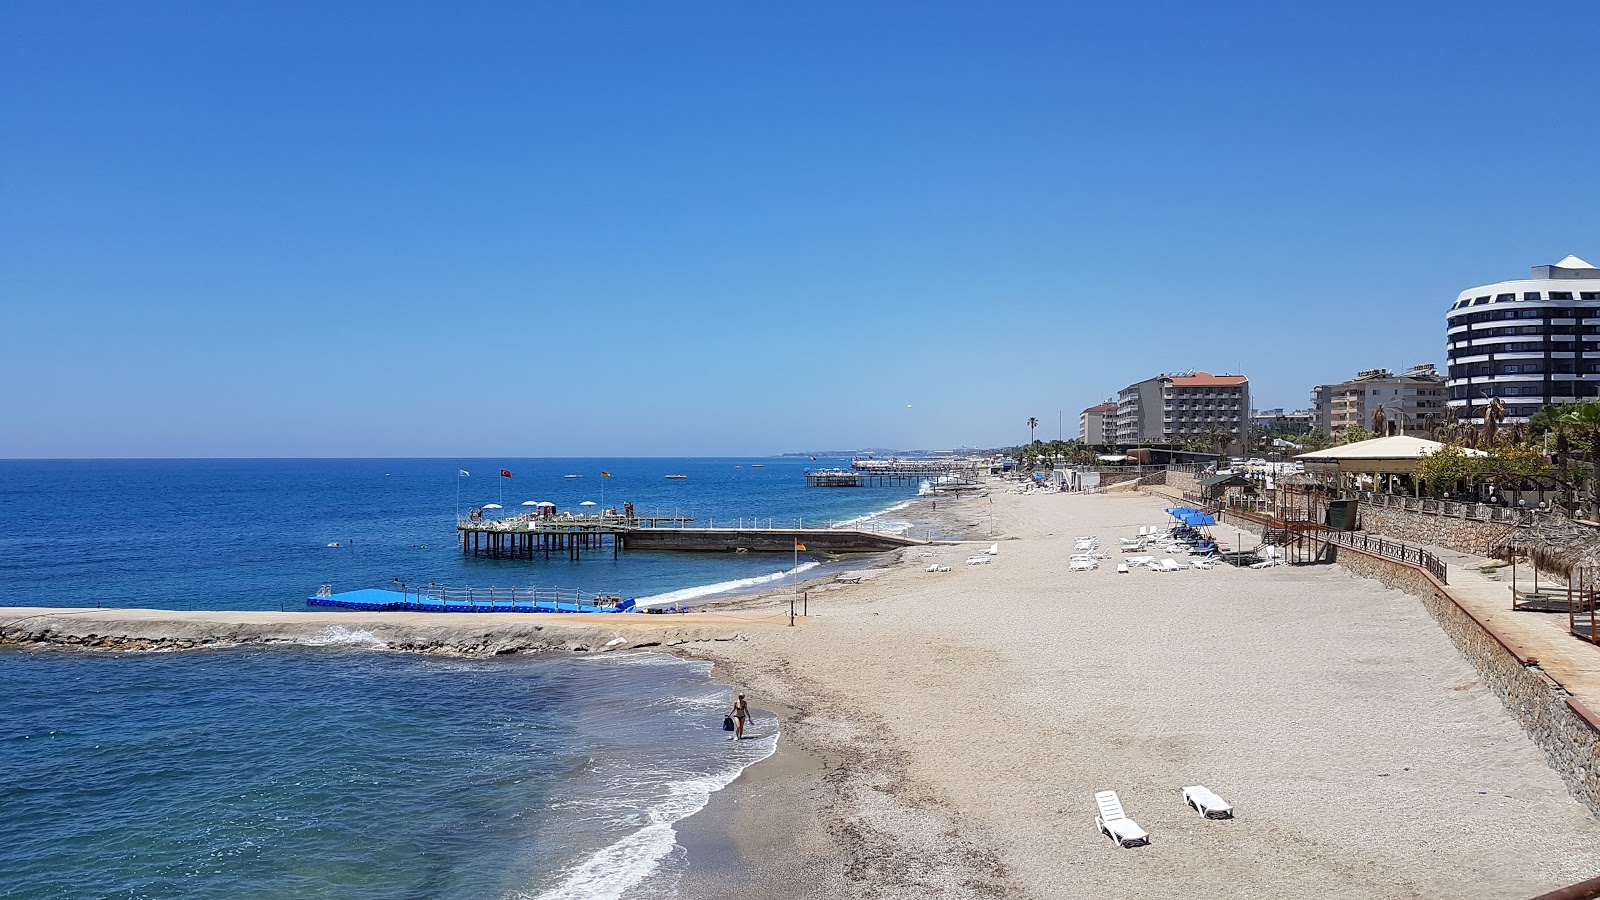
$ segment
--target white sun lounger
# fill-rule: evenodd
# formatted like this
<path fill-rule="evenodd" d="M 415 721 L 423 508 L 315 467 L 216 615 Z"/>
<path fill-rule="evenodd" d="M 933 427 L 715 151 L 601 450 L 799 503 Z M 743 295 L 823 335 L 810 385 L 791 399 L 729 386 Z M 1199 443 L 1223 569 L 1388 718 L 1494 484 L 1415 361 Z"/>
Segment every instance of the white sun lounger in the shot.
<path fill-rule="evenodd" d="M 1211 559 L 1194 559 L 1190 560 L 1190 567 L 1194 569 L 1209 570 L 1215 568 L 1215 562 Z"/>
<path fill-rule="evenodd" d="M 983 552 L 990 556 L 997 556 L 999 552 L 998 543 L 994 543 Z"/>
<path fill-rule="evenodd" d="M 1154 557 L 1148 556 L 1129 556 L 1125 558 L 1125 562 L 1131 566 L 1142 566 L 1154 561 Z"/>
<path fill-rule="evenodd" d="M 1071 562 L 1070 571 L 1076 572 L 1096 569 L 1098 565 L 1097 561 L 1090 559 L 1076 559 Z"/>
<path fill-rule="evenodd" d="M 1171 572 L 1181 571 L 1184 567 L 1180 565 L 1173 559 L 1168 558 L 1161 561 L 1161 565 L 1162 571 Z"/>
<path fill-rule="evenodd" d="M 1148 834 L 1133 820 L 1126 817 L 1119 799 L 1115 791 L 1105 791 L 1094 794 L 1098 812 L 1095 820 L 1098 831 L 1125 848 L 1144 846 L 1150 843 Z"/>
<path fill-rule="evenodd" d="M 1233 819 L 1233 807 L 1204 785 L 1195 785 L 1182 788 L 1182 793 L 1185 804 L 1208 819 Z"/>
<path fill-rule="evenodd" d="M 1116 567 L 1116 572 L 1119 574 L 1129 574 L 1130 570 L 1129 565 L 1125 563 L 1119 563 Z"/>
<path fill-rule="evenodd" d="M 966 561 L 968 565 L 982 565 L 990 563 L 992 558 L 986 555 L 978 556 L 969 557 Z"/>
<path fill-rule="evenodd" d="M 1276 558 L 1268 558 L 1249 565 L 1248 568 L 1253 569 L 1261 569 L 1285 565 L 1283 560 Z"/>
<path fill-rule="evenodd" d="M 1125 538 L 1120 540 L 1120 549 L 1124 552 L 1142 550 L 1146 544 L 1143 538 L 1133 539 Z"/>

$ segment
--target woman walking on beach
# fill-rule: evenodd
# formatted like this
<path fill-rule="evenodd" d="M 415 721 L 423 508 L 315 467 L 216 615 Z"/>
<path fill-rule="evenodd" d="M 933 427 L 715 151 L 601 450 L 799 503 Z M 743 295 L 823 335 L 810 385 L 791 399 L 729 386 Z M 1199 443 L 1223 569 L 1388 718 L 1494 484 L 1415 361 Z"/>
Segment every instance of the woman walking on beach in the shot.
<path fill-rule="evenodd" d="M 742 739 L 746 721 L 750 716 L 749 710 L 744 693 L 738 693 L 735 700 L 730 714 L 734 720 L 734 740 Z"/>

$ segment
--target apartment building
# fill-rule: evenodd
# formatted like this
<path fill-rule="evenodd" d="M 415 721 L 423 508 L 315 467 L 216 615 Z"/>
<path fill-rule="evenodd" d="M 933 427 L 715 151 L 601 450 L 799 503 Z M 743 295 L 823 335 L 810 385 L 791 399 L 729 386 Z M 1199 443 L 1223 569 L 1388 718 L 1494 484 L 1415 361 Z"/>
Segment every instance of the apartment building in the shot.
<path fill-rule="evenodd" d="M 1409 431 L 1419 432 L 1445 417 L 1447 396 L 1446 381 L 1431 363 L 1411 367 L 1398 375 L 1387 369 L 1379 368 L 1358 372 L 1355 378 L 1336 384 L 1317 385 L 1311 395 L 1316 428 L 1330 435 L 1352 427 L 1371 428 L 1374 415 L 1379 408 L 1383 408 L 1387 431 L 1398 433 Z"/>
<path fill-rule="evenodd" d="M 1080 415 L 1078 440 L 1086 445 L 1095 446 L 1116 443 L 1118 403 L 1109 401 L 1086 409 Z"/>
<path fill-rule="evenodd" d="M 1161 375 L 1130 385 L 1118 393 L 1116 419 L 1116 440 L 1120 445 L 1144 442 L 1177 443 L 1203 437 L 1218 429 L 1233 435 L 1232 446 L 1238 449 L 1247 433 L 1250 409 L 1248 377 L 1241 375 L 1214 375 L 1197 370 L 1184 373 Z"/>

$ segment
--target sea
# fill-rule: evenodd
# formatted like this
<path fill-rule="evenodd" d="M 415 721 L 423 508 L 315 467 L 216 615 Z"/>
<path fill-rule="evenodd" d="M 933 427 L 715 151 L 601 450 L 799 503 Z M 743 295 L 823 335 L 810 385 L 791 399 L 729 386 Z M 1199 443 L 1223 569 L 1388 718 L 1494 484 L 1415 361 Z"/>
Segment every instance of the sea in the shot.
<path fill-rule="evenodd" d="M 714 683 L 709 666 L 648 652 L 455 658 L 392 653 L 327 610 L 330 626 L 320 646 L 214 649 L 160 653 L 0 650 L 0 898 L 323 897 L 358 898 L 671 898 L 691 861 L 672 828 L 778 745 L 782 725 L 768 714 L 742 743 L 720 729 L 731 686 Z M 605 553 L 581 559 L 485 560 L 462 555 L 453 531 L 458 513 L 495 504 L 485 515 L 515 515 L 542 501 L 573 512 L 633 503 L 636 514 L 693 517 L 696 524 L 845 525 L 903 532 L 916 526 L 902 516 L 917 488 L 806 488 L 804 471 L 845 461 L 779 457 L 663 459 L 0 460 L 0 605 L 243 610 L 301 609 L 320 584 L 342 590 L 404 583 L 575 590 L 661 602 L 705 602 L 816 575 L 835 562 L 788 554 Z"/>

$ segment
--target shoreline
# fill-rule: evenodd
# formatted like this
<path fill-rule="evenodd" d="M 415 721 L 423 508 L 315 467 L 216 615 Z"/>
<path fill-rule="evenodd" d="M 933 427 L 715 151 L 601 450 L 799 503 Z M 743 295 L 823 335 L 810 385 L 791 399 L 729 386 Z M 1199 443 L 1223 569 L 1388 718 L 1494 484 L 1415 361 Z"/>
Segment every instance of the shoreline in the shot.
<path fill-rule="evenodd" d="M 991 565 L 924 574 L 919 551 L 903 551 L 874 579 L 820 591 L 811 628 L 765 630 L 740 643 L 678 647 L 672 653 L 715 662 L 717 680 L 744 688 L 758 706 L 795 709 L 773 757 L 748 769 L 699 814 L 698 829 L 723 828 L 725 836 L 685 832 L 684 846 L 706 877 L 682 882 L 684 899 L 747 896 L 1099 898 L 1227 893 L 1290 898 L 1532 895 L 1591 876 L 1599 866 L 1561 851 L 1600 838 L 1600 827 L 1415 598 L 1334 566 L 1252 571 L 1226 568 L 1169 575 L 1066 572 L 1073 535 L 1093 533 L 1106 542 L 1163 519 L 1161 499 L 1139 494 L 1002 497 L 995 495 L 1000 554 Z M 1114 848 L 1092 828 L 1093 792 L 1113 788 L 1156 842 L 1135 852 Z M 1177 785 L 1204 783 L 1237 805 L 1239 818 L 1216 824 L 1194 816 L 1174 800 Z M 828 888 L 790 881 L 786 865 L 816 856 L 830 862 Z M 1418 813 L 1399 823 L 1385 813 L 1397 795 Z M 935 547 L 937 562 L 958 562 L 965 550 Z M 1508 815 L 1530 822 L 1530 829 L 1505 830 Z M 1175 619 L 1183 626 L 1165 633 L 1147 626 Z M 962 503 L 967 521 L 988 510 Z"/>
<path fill-rule="evenodd" d="M 836 576 L 847 571 L 871 578 L 905 567 L 921 547 L 824 561 L 817 576 L 713 596 L 688 612 L 660 615 L 461 613 L 364 613 L 348 611 L 197 611 L 28 607 L 0 607 L 0 651 L 150 653 L 260 646 L 332 647 L 426 654 L 478 656 L 533 652 L 599 652 L 634 649 L 660 650 L 682 659 L 711 663 L 713 684 L 742 685 L 747 679 L 744 665 L 696 652 L 698 645 L 748 640 L 750 632 L 788 628 L 786 599 L 808 593 L 825 602 L 834 592 L 855 590 L 859 585 L 840 583 Z M 678 842 L 690 863 L 679 876 L 683 896 L 713 898 L 758 895 L 819 899 L 846 894 L 850 877 L 841 835 L 826 823 L 839 819 L 831 811 L 838 776 L 853 756 L 853 749 L 817 740 L 805 705 L 775 698 L 769 687 L 757 707 L 778 718 L 781 735 L 771 756 L 747 767 L 700 810 L 675 824 Z M 894 513 L 945 540 L 976 525 L 959 499 L 920 497 L 901 500 L 862 519 Z M 949 504 L 935 511 L 937 499 Z"/>
<path fill-rule="evenodd" d="M 1593 875 L 1596 865 L 1565 851 L 1600 838 L 1600 827 L 1418 601 L 1339 566 L 1117 574 L 1105 563 L 1097 571 L 1067 573 L 1073 535 L 1097 534 L 1104 543 L 1163 519 L 1164 499 L 1138 494 L 1002 496 L 939 502 L 950 527 L 985 532 L 980 539 L 884 553 L 853 584 L 821 579 L 782 585 L 674 615 L 338 613 L 208 613 L 34 609 L 26 619 L 0 613 L 0 646 L 43 632 L 47 645 L 111 612 L 133 620 L 120 640 L 144 640 L 180 622 L 216 647 L 246 624 L 258 643 L 294 642 L 475 655 L 547 650 L 651 649 L 712 665 L 710 682 L 749 693 L 754 708 L 779 715 L 781 735 L 771 756 L 749 766 L 674 829 L 688 865 L 676 881 L 685 900 L 741 896 L 902 898 L 1176 896 L 1207 891 L 1281 897 L 1528 896 Z M 1122 851 L 1093 832 L 1091 795 L 1109 787 L 1156 839 L 1150 848 Z M 1175 785 L 1204 783 L 1237 805 L 1239 818 L 1218 824 L 1195 817 L 1175 801 Z M 974 544 L 994 542 L 1000 551 L 989 566 L 958 566 Z M 788 600 L 811 593 L 810 615 L 789 628 Z M 1398 795 L 1415 814 L 1400 823 L 1386 813 Z M 953 566 L 949 573 L 925 573 L 929 561 Z"/>

